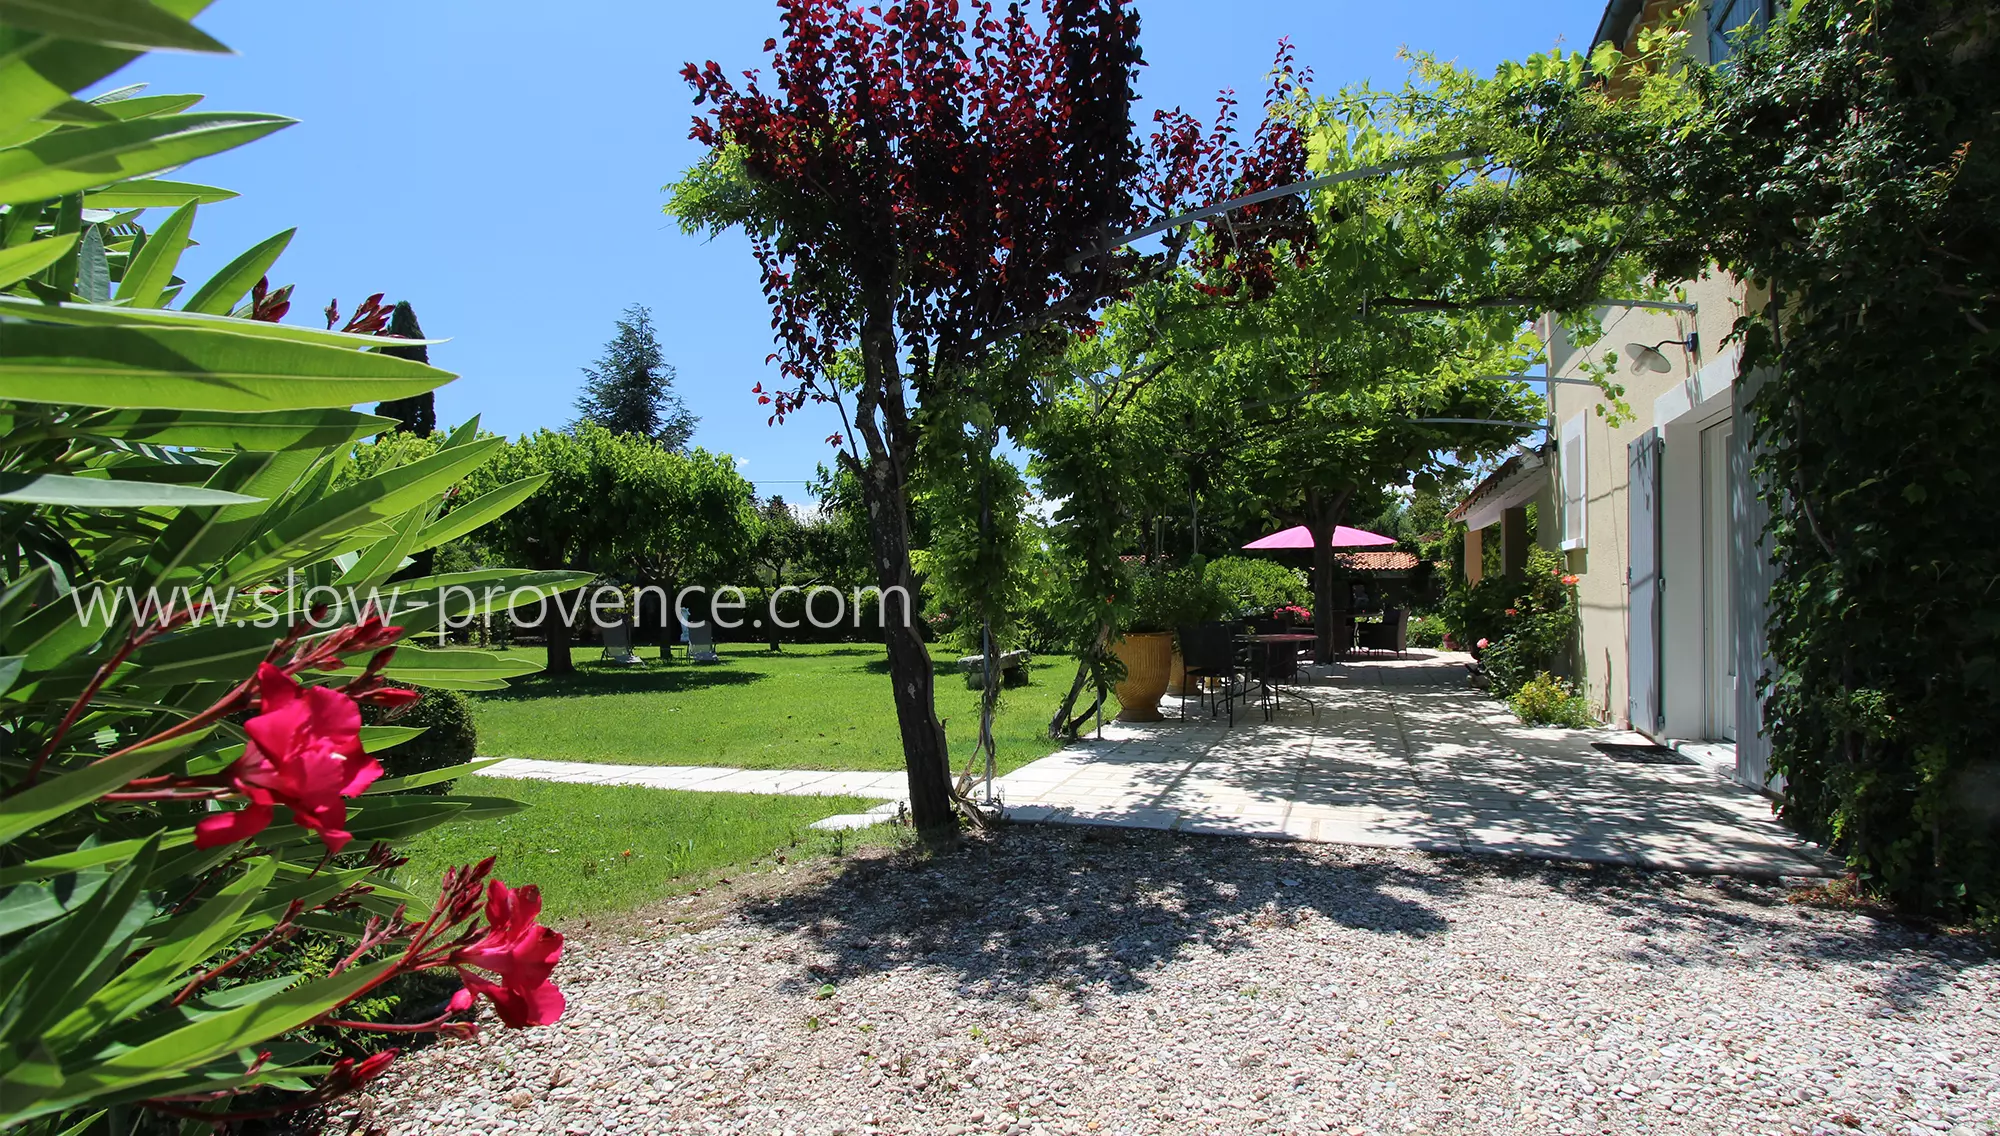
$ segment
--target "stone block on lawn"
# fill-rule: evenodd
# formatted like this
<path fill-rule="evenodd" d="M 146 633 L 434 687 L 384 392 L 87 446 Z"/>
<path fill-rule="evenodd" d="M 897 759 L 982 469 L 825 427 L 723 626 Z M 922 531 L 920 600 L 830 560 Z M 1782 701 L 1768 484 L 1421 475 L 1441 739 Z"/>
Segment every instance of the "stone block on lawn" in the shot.
<path fill-rule="evenodd" d="M 1001 653 L 997 660 L 1001 673 L 1002 685 L 1008 686 L 1023 685 L 1027 680 L 1027 666 L 1030 660 L 1030 651 L 1019 649 Z M 971 655 L 958 659 L 958 667 L 965 675 L 967 689 L 983 689 L 985 681 L 984 666 L 985 659 L 983 655 Z"/>

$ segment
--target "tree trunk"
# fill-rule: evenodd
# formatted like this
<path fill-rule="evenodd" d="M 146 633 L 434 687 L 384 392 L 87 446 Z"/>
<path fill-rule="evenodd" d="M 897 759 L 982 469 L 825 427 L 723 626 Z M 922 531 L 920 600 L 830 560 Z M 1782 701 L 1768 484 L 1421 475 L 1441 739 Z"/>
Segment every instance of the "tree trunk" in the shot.
<path fill-rule="evenodd" d="M 550 674 L 568 674 L 574 671 L 571 648 L 572 639 L 571 630 L 556 609 L 557 605 L 551 602 L 550 609 L 543 622 L 547 647 L 547 659 L 546 672 Z"/>
<path fill-rule="evenodd" d="M 1100 623 L 1088 652 L 1079 657 L 1078 666 L 1072 685 L 1048 726 L 1047 735 L 1052 740 L 1070 736 L 1079 719 L 1072 720 L 1071 713 L 1089 677 L 1092 661 L 1106 649 L 1111 630 L 1110 623 Z"/>
<path fill-rule="evenodd" d="M 951 777 L 943 727 L 935 715 L 933 665 L 912 612 L 898 613 L 891 599 L 885 609 L 885 636 L 894 701 L 906 763 L 912 823 L 924 841 L 934 844 L 948 842 L 956 837 L 958 826 L 951 799 Z M 863 481 L 878 584 L 886 595 L 894 595 L 891 588 L 901 588 L 911 609 L 915 602 L 914 576 L 910 563 L 903 486 L 885 461 L 876 461 L 864 474 Z"/>
<path fill-rule="evenodd" d="M 959 828 L 952 802 L 951 773 L 944 730 L 935 713 L 934 676 L 929 652 L 915 616 L 916 590 L 910 556 L 908 473 L 916 458 L 916 430 L 905 407 L 901 348 L 896 334 L 893 291 L 882 290 L 866 308 L 861 323 L 862 385 L 857 391 L 853 427 L 866 443 L 867 460 L 857 464 L 867 516 L 875 578 L 884 594 L 884 629 L 892 691 L 906 763 L 912 824 L 927 845 L 955 842 Z M 920 388 L 929 366 L 922 339 L 911 345 L 911 368 Z M 896 588 L 905 600 L 901 614 L 888 610 Z"/>
<path fill-rule="evenodd" d="M 1336 662 L 1343 645 L 1336 644 L 1336 627 L 1344 629 L 1350 616 L 1346 596 L 1336 598 L 1337 566 L 1331 542 L 1349 496 L 1348 492 L 1330 493 L 1314 490 L 1307 493 L 1306 522 L 1313 541 L 1313 577 L 1315 634 L 1315 661 L 1321 663 Z"/>

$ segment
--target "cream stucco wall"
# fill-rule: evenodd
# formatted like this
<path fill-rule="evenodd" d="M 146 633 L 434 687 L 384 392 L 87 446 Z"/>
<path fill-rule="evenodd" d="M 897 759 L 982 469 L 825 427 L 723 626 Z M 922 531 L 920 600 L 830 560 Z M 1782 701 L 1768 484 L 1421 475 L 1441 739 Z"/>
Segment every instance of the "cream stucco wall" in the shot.
<path fill-rule="evenodd" d="M 1656 411 L 1690 406 L 1666 428 L 1662 499 L 1663 617 L 1663 697 L 1670 736 L 1704 737 L 1699 721 L 1704 711 L 1700 571 L 1701 529 L 1698 427 L 1713 423 L 1718 405 L 1727 418 L 1728 395 L 1725 381 L 1717 403 L 1714 376 L 1735 370 L 1724 340 L 1742 310 L 1742 287 L 1728 278 L 1712 277 L 1686 284 L 1687 299 L 1699 307 L 1695 313 L 1613 308 L 1604 313 L 1605 336 L 1589 350 L 1593 356 L 1617 352 L 1628 411 L 1616 425 L 1595 410 L 1612 408 L 1597 390 L 1573 384 L 1551 384 L 1555 436 L 1574 415 L 1585 414 L 1586 543 L 1568 554 L 1570 571 L 1581 575 L 1578 663 L 1591 704 L 1605 721 L 1627 723 L 1628 444 L 1656 424 Z M 1673 370 L 1631 374 L 1625 345 L 1684 338 L 1691 329 L 1699 335 L 1699 351 L 1692 355 L 1671 343 L 1662 349 Z M 1587 358 L 1560 335 L 1550 339 L 1550 375 L 1577 378 Z M 1554 548 L 1560 527 L 1553 517 L 1539 528 L 1544 544 Z"/>

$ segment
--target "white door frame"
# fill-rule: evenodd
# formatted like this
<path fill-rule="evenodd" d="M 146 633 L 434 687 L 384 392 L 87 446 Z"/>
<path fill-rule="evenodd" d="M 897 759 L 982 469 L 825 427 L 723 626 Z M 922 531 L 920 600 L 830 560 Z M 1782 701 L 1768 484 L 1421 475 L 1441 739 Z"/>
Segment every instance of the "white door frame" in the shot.
<path fill-rule="evenodd" d="M 1734 419 L 1727 418 L 1702 430 L 1700 437 L 1701 486 L 1703 665 L 1706 736 L 1733 741 L 1736 735 L 1737 669 L 1734 539 L 1730 462 L 1734 428 Z"/>

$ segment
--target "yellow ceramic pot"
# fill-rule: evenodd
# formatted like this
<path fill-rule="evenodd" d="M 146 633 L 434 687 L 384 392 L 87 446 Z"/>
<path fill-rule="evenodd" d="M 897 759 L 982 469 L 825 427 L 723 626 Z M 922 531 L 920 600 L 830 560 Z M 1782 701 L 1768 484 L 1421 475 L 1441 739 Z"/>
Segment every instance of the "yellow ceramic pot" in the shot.
<path fill-rule="evenodd" d="M 1122 708 L 1116 719 L 1126 722 L 1154 722 L 1163 720 L 1157 705 L 1168 686 L 1173 650 L 1173 636 L 1170 632 L 1127 633 L 1112 647 L 1126 669 L 1126 678 L 1114 688 Z"/>

